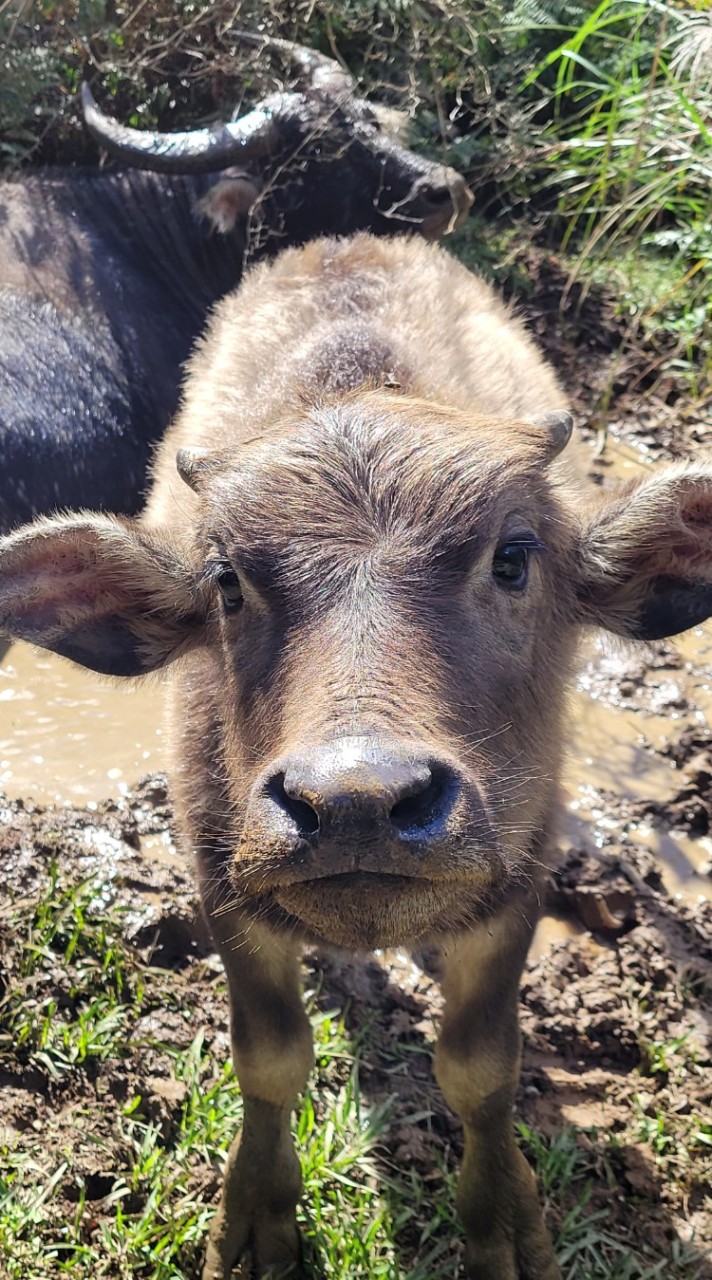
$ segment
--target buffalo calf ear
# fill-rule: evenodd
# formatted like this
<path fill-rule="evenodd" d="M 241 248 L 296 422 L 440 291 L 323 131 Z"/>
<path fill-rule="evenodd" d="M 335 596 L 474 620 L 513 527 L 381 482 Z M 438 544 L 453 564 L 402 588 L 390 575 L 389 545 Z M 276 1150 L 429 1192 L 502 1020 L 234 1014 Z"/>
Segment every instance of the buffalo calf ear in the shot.
<path fill-rule="evenodd" d="M 662 575 L 651 581 L 649 594 L 643 605 L 634 629 L 631 633 L 632 638 L 644 640 L 655 640 L 675 635 L 702 623 L 712 616 L 712 582 L 696 581 L 689 582 L 669 575 Z"/>
<path fill-rule="evenodd" d="M 145 530 L 138 524 L 99 514 L 42 519 L 0 540 L 0 631 L 53 651 L 102 674 L 132 677 L 162 667 L 199 640 L 205 611 L 186 557 L 166 530 Z"/>
<path fill-rule="evenodd" d="M 576 575 L 576 590 L 583 619 L 633 639 L 650 640 L 676 635 L 712 617 L 712 458 L 700 463 L 661 466 L 648 476 L 605 496 L 583 526 Z"/>

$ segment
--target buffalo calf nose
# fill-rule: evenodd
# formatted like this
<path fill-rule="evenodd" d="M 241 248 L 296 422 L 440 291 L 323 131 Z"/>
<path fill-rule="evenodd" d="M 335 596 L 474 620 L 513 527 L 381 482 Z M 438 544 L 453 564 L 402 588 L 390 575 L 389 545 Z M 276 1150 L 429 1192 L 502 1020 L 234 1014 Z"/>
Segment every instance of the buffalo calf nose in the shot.
<path fill-rule="evenodd" d="M 445 817 L 452 803 L 457 784 L 453 771 L 443 763 L 396 746 L 376 743 L 367 738 L 345 738 L 287 759 L 266 784 L 266 793 L 302 838 L 312 838 L 318 834 L 339 836 L 376 835 L 423 835 Z"/>

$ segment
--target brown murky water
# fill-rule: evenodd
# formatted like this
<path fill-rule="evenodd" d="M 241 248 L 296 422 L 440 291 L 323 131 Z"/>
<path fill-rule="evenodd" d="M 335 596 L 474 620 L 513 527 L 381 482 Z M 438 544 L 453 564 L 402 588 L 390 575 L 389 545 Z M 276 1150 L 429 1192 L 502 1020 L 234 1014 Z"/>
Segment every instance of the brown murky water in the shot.
<path fill-rule="evenodd" d="M 644 658 L 636 658 L 635 650 L 599 635 L 585 647 L 570 702 L 571 712 L 563 787 L 566 806 L 561 828 L 562 839 L 591 848 L 601 848 L 613 840 L 632 841 L 649 849 L 658 860 L 667 889 L 690 902 L 711 895 L 712 837 L 689 838 L 682 830 L 662 831 L 647 822 L 624 817 L 625 802 L 667 801 L 680 784 L 672 761 L 659 753 L 690 727 L 707 728 L 712 717 L 712 623 L 671 641 L 671 665 L 657 669 L 648 667 Z M 625 444 L 609 440 L 599 466 L 605 481 L 626 479 L 637 475 L 650 463 Z M 603 793 L 613 794 L 614 805 L 607 804 Z"/>
<path fill-rule="evenodd" d="M 653 672 L 654 679 L 647 687 L 646 705 L 633 708 L 617 705 L 618 690 L 625 685 L 630 666 L 630 654 L 607 652 L 605 639 L 593 642 L 582 667 L 571 700 L 571 725 L 564 780 L 567 808 L 563 831 L 573 842 L 601 848 L 608 837 L 618 835 L 623 822 L 616 811 L 610 812 L 599 794 L 605 791 L 624 801 L 667 801 L 680 784 L 673 762 L 657 753 L 690 726 L 707 727 L 712 709 L 712 628 L 698 628 L 674 643 L 683 663 L 678 670 Z M 712 863 L 712 837 L 702 836 L 692 839 L 681 831 L 658 831 L 649 823 L 631 820 L 624 823 L 626 836 L 645 846 L 660 860 L 667 888 L 690 899 L 710 894 L 710 879 L 702 874 Z"/>
<path fill-rule="evenodd" d="M 673 645 L 677 655 L 671 666 L 652 670 L 628 651 L 611 649 L 604 640 L 592 640 L 585 652 L 571 700 L 571 733 L 563 786 L 567 807 L 561 839 L 599 849 L 612 839 L 634 840 L 652 850 L 660 861 L 668 888 L 688 899 L 709 894 L 710 878 L 702 874 L 712 863 L 712 838 L 691 839 L 681 832 L 664 832 L 625 816 L 617 803 L 606 803 L 606 794 L 631 802 L 668 799 L 678 782 L 673 765 L 656 750 L 693 724 L 704 725 L 712 713 L 712 628 L 698 628 Z M 166 767 L 160 683 L 110 682 L 51 655 L 15 643 L 0 660 L 0 789 L 12 797 L 28 796 L 42 802 L 85 804 L 123 791 L 143 774 Z M 617 446 L 606 451 L 606 474 L 627 475 L 642 465 L 631 451 Z M 562 921 L 548 921 L 545 936 L 562 937 L 569 927 Z M 161 847 L 145 853 L 158 857 L 171 853 Z"/>
<path fill-rule="evenodd" d="M 44 651 L 16 642 L 0 660 L 0 790 L 13 798 L 29 797 L 42 802 L 84 804 L 120 793 L 144 774 L 165 767 L 161 689 L 154 683 L 111 682 Z"/>

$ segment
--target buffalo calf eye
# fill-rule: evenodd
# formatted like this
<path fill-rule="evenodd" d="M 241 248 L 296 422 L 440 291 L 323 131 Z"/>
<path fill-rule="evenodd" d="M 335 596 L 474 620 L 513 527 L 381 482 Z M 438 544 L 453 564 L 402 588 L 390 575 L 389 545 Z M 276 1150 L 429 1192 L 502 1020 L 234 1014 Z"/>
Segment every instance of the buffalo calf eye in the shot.
<path fill-rule="evenodd" d="M 222 598 L 223 605 L 226 611 L 234 611 L 242 605 L 243 597 L 239 579 L 232 566 L 224 566 L 216 573 L 215 579 Z"/>
<path fill-rule="evenodd" d="M 528 569 L 529 547 L 520 543 L 508 543 L 498 547 L 494 554 L 492 566 L 492 574 L 501 585 L 509 588 L 520 589 L 524 587 L 527 581 Z"/>

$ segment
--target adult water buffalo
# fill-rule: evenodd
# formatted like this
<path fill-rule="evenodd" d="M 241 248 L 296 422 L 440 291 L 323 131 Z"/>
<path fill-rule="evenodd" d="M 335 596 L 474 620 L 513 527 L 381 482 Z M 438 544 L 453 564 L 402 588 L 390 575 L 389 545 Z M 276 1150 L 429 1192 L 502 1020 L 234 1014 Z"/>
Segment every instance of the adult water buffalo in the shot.
<path fill-rule="evenodd" d="M 457 1200 L 466 1236 L 465 1269 L 469 1280 L 561 1280 L 529 1169 L 513 1138 L 512 1108 L 519 1072 L 518 981 L 539 911 L 551 851 L 566 686 L 580 632 L 595 625 L 633 639 L 659 639 L 712 615 L 712 459 L 660 468 L 616 491 L 585 495 L 569 483 L 558 456 L 572 427 L 563 392 L 519 324 L 485 284 L 432 245 L 362 236 L 314 243 L 257 268 L 218 309 L 191 363 L 182 412 L 161 446 L 152 498 L 141 521 L 81 514 L 40 521 L 0 543 L 0 627 L 100 671 L 129 677 L 173 663 L 174 787 L 183 840 L 195 851 L 205 907 L 229 977 L 234 1062 L 244 1097 L 244 1129 L 228 1160 L 222 1201 L 211 1230 L 203 1280 L 227 1280 L 238 1257 L 251 1257 L 254 1275 L 297 1276 L 301 1260 L 295 1213 L 301 1182 L 289 1116 L 313 1062 L 310 1028 L 299 998 L 298 953 L 303 940 L 356 949 L 423 942 L 439 947 L 445 1003 L 435 1068 L 446 1099 L 463 1120 L 465 1149 Z"/>
<path fill-rule="evenodd" d="M 287 42 L 253 37 L 260 45 L 287 53 L 297 70 L 296 90 L 270 95 L 250 113 L 219 128 L 164 135 L 123 128 L 102 115 L 84 88 L 85 122 L 99 142 L 129 169 L 108 175 L 61 172 L 23 177 L 0 186 L 0 530 L 59 506 L 88 506 L 132 513 L 141 505 L 150 454 L 176 408 L 181 368 L 212 304 L 239 280 L 247 257 L 257 258 L 324 233 L 340 234 L 367 227 L 378 234 L 417 231 L 433 239 L 464 217 L 472 201 L 460 174 L 409 152 L 382 127 L 378 111 L 356 95 L 354 82 L 334 60 Z"/>

